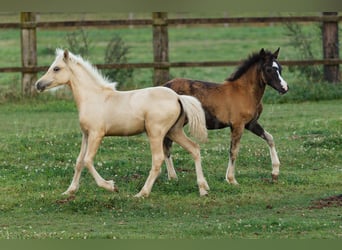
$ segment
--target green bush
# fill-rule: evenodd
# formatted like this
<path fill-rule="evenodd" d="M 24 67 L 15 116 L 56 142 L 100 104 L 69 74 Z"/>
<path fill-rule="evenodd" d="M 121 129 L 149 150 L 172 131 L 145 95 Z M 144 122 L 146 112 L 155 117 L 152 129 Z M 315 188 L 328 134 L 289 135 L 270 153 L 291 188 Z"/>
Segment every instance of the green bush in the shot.
<path fill-rule="evenodd" d="M 286 23 L 285 28 L 285 33 L 290 39 L 289 46 L 291 46 L 297 51 L 298 59 L 303 60 L 308 60 L 315 59 L 314 55 L 316 54 L 312 45 L 317 40 L 321 41 L 321 30 L 317 25 L 315 28 L 308 30 L 304 30 L 303 25 L 296 23 Z M 321 65 L 311 65 L 307 66 L 290 66 L 289 69 L 290 72 L 299 72 L 300 76 L 311 81 L 316 81 L 318 82 L 323 80 L 323 69 Z"/>
<path fill-rule="evenodd" d="M 104 58 L 104 64 L 114 64 L 127 63 L 128 61 L 127 56 L 129 52 L 129 47 L 125 43 L 123 39 L 118 35 L 114 35 L 107 45 L 106 48 Z M 88 34 L 84 29 L 80 29 L 73 32 L 69 32 L 66 36 L 66 40 L 68 44 L 68 47 L 73 53 L 81 55 L 83 57 L 88 57 L 90 53 L 91 42 Z M 102 70 L 103 74 L 111 81 L 116 82 L 127 85 L 132 81 L 133 72 L 133 68 L 125 69 L 121 69 L 114 68 Z"/>
<path fill-rule="evenodd" d="M 123 63 L 127 63 L 128 59 L 127 60 L 127 55 L 129 51 L 129 47 L 127 46 L 126 45 L 124 41 L 119 35 L 115 35 L 108 44 L 106 48 L 104 60 L 104 63 L 107 64 Z M 133 70 L 132 68 L 124 69 L 118 69 L 112 68 L 114 69 L 109 69 L 103 70 L 104 74 L 111 80 L 120 83 L 118 84 L 129 83 L 132 79 L 133 74 Z"/>
<path fill-rule="evenodd" d="M 83 57 L 89 56 L 89 53 L 91 45 L 91 41 L 90 41 L 88 33 L 82 28 L 75 31 L 67 33 L 66 38 L 66 42 L 67 40 L 69 50 L 73 52 L 72 53 L 80 55 Z"/>
<path fill-rule="evenodd" d="M 329 100 L 340 99 L 342 96 L 342 84 L 333 84 L 324 82 L 318 83 L 314 83 L 303 80 L 303 81 L 294 82 L 290 84 L 289 88 L 289 92 L 284 95 L 280 96 L 277 92 L 270 88 L 267 88 L 263 99 L 265 103 L 296 103 L 310 101 L 316 101 Z"/>

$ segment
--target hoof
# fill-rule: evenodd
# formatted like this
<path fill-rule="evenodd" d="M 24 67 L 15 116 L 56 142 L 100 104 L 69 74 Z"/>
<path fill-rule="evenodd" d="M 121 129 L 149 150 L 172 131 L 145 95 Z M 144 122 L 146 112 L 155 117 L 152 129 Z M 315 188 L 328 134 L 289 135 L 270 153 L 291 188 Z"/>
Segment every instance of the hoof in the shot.
<path fill-rule="evenodd" d="M 72 190 L 68 190 L 64 192 L 61 194 L 64 196 L 73 196 L 74 195 L 76 191 Z"/>
<path fill-rule="evenodd" d="M 208 183 L 205 181 L 203 182 L 198 184 L 199 188 L 200 196 L 204 196 L 208 195 L 208 191 L 210 190 Z"/>
<path fill-rule="evenodd" d="M 136 198 L 144 198 L 149 196 L 147 194 L 143 194 L 140 192 L 135 195 L 133 196 Z"/>
<path fill-rule="evenodd" d="M 64 204 L 69 202 L 75 199 L 77 197 L 75 195 L 71 195 L 65 199 L 61 199 L 56 201 L 57 204 Z"/>
<path fill-rule="evenodd" d="M 230 175 L 227 173 L 225 177 L 226 177 L 226 181 L 230 184 L 234 185 L 238 185 L 238 182 L 236 180 L 234 175 Z"/>
<path fill-rule="evenodd" d="M 278 175 L 272 174 L 272 181 L 274 182 L 278 182 Z"/>
<path fill-rule="evenodd" d="M 208 196 L 208 194 L 207 190 L 200 190 L 200 195 L 201 197 L 206 196 Z"/>
<path fill-rule="evenodd" d="M 109 191 L 114 192 L 118 192 L 118 189 L 115 185 L 113 180 L 110 180 L 105 182 L 106 184 L 101 187 L 103 187 Z"/>
<path fill-rule="evenodd" d="M 139 198 L 144 197 L 148 197 L 150 193 L 144 190 L 144 187 L 140 192 L 135 195 L 134 197 Z"/>
<path fill-rule="evenodd" d="M 178 176 L 176 175 L 169 175 L 168 178 L 169 181 L 175 180 L 176 182 L 178 180 Z"/>
<path fill-rule="evenodd" d="M 234 179 L 226 179 L 226 181 L 230 184 L 235 185 L 239 185 L 239 183 Z"/>
<path fill-rule="evenodd" d="M 118 194 L 119 190 L 117 186 L 116 186 L 114 186 L 113 192 L 117 192 Z"/>

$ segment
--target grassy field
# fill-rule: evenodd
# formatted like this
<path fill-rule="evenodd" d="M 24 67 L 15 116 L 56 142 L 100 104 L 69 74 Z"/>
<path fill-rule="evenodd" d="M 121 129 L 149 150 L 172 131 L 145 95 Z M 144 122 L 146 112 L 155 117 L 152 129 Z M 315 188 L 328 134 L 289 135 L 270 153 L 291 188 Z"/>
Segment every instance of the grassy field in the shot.
<path fill-rule="evenodd" d="M 165 168 L 156 183 L 149 198 L 137 199 L 133 197 L 142 187 L 150 168 L 150 154 L 146 136 L 105 138 L 96 157 L 96 168 L 106 179 L 114 178 L 119 188 L 119 193 L 110 193 L 98 188 L 88 172 L 84 171 L 81 181 L 81 187 L 74 200 L 63 203 L 61 194 L 68 186 L 72 177 L 74 163 L 79 150 L 81 137 L 79 130 L 76 111 L 72 101 L 48 99 L 44 96 L 34 101 L 0 105 L 0 202 L 0 238 L 82 238 L 155 239 L 160 238 L 177 239 L 278 238 L 319 238 L 340 239 L 342 235 L 341 203 L 336 202 L 324 203 L 325 198 L 342 194 L 342 167 L 341 100 L 296 104 L 282 104 L 266 105 L 261 121 L 264 126 L 275 138 L 282 166 L 279 182 L 275 184 L 268 181 L 271 171 L 270 160 L 267 145 L 247 131 L 243 136 L 236 174 L 239 186 L 230 186 L 223 180 L 228 158 L 229 130 L 210 131 L 208 143 L 202 145 L 202 156 L 204 172 L 211 188 L 209 196 L 200 198 L 198 194 L 193 163 L 188 154 L 179 147 L 174 146 L 174 159 L 179 181 L 168 181 Z"/>

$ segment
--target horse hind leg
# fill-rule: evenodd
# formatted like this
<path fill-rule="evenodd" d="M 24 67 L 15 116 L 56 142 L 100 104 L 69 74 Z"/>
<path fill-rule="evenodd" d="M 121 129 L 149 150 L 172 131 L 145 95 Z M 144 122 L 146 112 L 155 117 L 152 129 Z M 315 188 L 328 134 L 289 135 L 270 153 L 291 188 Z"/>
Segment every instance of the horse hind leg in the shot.
<path fill-rule="evenodd" d="M 163 143 L 163 148 L 164 152 L 165 162 L 167 168 L 168 178 L 169 180 L 173 179 L 177 179 L 177 174 L 176 174 L 172 158 L 171 153 L 171 149 L 173 141 L 171 140 L 167 137 L 165 137 Z"/>
<path fill-rule="evenodd" d="M 190 140 L 184 133 L 183 129 L 182 127 L 178 127 L 176 126 L 169 134 L 170 139 L 177 143 L 191 154 L 194 160 L 195 164 L 196 174 L 197 178 L 197 182 L 199 189 L 200 196 L 204 196 L 208 194 L 209 188 L 209 186 L 204 176 L 201 164 L 201 160 L 200 149 L 199 145 Z"/>
<path fill-rule="evenodd" d="M 231 184 L 235 185 L 239 185 L 235 178 L 235 162 L 238 155 L 240 142 L 243 131 L 243 127 L 239 126 L 235 126 L 230 130 L 232 131 L 231 136 L 231 141 L 229 155 L 229 160 L 227 169 L 226 174 L 226 181 Z"/>

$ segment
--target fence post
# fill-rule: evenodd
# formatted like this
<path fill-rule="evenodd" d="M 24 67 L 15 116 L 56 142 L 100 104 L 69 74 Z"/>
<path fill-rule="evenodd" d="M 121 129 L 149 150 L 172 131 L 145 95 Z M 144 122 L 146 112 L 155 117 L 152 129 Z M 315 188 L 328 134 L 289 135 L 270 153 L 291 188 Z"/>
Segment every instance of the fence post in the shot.
<path fill-rule="evenodd" d="M 167 13 L 165 12 L 152 12 L 153 24 L 153 45 L 154 59 L 154 63 L 159 64 L 154 67 L 154 75 L 153 82 L 154 86 L 160 85 L 164 83 L 169 80 L 170 76 L 169 75 L 169 70 L 170 66 L 169 66 L 168 43 L 168 34 Z"/>
<path fill-rule="evenodd" d="M 339 51 L 338 28 L 338 21 L 333 19 L 328 21 L 324 21 L 322 26 L 323 46 L 323 53 L 324 59 L 339 59 Z M 324 80 L 333 83 L 337 83 L 339 80 L 339 64 L 334 64 L 332 65 L 324 65 Z M 336 12 L 323 12 L 323 16 L 337 17 L 338 13 Z"/>
<path fill-rule="evenodd" d="M 23 68 L 32 67 L 37 67 L 37 49 L 36 40 L 37 42 L 36 35 L 36 14 L 32 12 L 21 12 L 21 50 L 22 66 Z M 35 94 L 34 85 L 37 79 L 37 72 L 30 70 L 24 70 L 22 73 L 22 94 L 25 96 L 31 96 Z"/>

